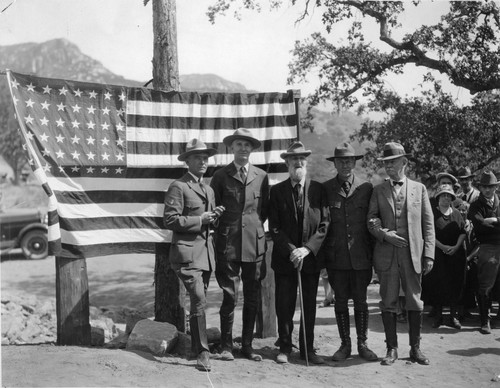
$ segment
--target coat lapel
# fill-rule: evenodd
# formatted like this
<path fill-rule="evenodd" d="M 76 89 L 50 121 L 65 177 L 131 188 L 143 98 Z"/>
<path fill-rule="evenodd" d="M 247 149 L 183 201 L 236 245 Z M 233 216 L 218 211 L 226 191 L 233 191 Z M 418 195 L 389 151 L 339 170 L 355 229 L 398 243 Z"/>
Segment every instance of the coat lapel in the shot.
<path fill-rule="evenodd" d="M 395 208 L 393 196 L 392 191 L 391 184 L 389 180 L 386 181 L 382 183 L 382 188 L 383 194 L 386 199 L 390 205 L 393 212 L 394 214 L 395 212 Z"/>
<path fill-rule="evenodd" d="M 193 176 L 191 174 L 187 173 L 183 178 L 186 182 L 189 187 L 198 195 L 202 198 L 206 200 L 206 196 L 205 194 L 202 190 L 198 182 L 194 180 Z"/>
<path fill-rule="evenodd" d="M 291 181 L 289 177 L 285 182 L 282 187 L 282 193 L 288 208 L 292 210 L 295 218 L 297 221 L 297 214 L 294 201 L 293 198 L 293 194 L 292 190 Z"/>

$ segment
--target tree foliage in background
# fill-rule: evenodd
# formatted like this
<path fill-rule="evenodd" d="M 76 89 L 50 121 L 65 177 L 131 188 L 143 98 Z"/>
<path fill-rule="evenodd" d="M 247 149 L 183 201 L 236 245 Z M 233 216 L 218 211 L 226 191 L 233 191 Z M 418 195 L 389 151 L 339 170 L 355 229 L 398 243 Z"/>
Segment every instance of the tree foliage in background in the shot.
<path fill-rule="evenodd" d="M 369 149 L 364 161 L 365 165 L 376 170 L 376 157 L 380 155 L 384 143 L 391 141 L 399 141 L 407 151 L 412 153 L 411 159 L 414 174 L 419 177 L 436 175 L 439 171 L 449 171 L 453 173 L 466 164 L 475 172 L 487 168 L 496 168 L 500 161 L 500 125 L 499 121 L 500 103 L 500 94 L 492 92 L 479 93 L 474 97 L 470 106 L 460 107 L 456 105 L 451 95 L 442 91 L 440 84 L 436 83 L 433 90 L 423 92 L 421 97 L 402 98 L 392 93 L 381 93 L 370 103 L 369 110 L 387 113 L 387 118 L 380 121 L 366 120 L 360 129 L 350 139 L 377 145 Z"/>
<path fill-rule="evenodd" d="M 14 182 L 17 183 L 22 169 L 26 164 L 27 160 L 26 153 L 23 149 L 22 137 L 19 132 L 19 127 L 15 118 L 13 105 L 8 88 L 7 80 L 5 76 L 1 76 L 0 79 L 0 156 L 1 154 L 14 172 Z"/>
<path fill-rule="evenodd" d="M 309 98 L 309 103 L 313 106 L 326 101 L 352 106 L 358 102 L 355 92 L 362 91 L 366 95 L 373 96 L 384 88 L 383 77 L 390 73 L 401 74 L 406 64 L 413 64 L 437 71 L 447 76 L 453 84 L 469 90 L 472 94 L 500 88 L 500 10 L 497 3 L 490 1 L 451 1 L 449 12 L 442 16 L 439 23 L 429 26 L 424 25 L 398 40 L 392 36 L 401 26 L 399 18 L 407 6 L 426 7 L 419 1 L 412 2 L 339 0 L 291 0 L 292 4 L 302 8 L 300 20 L 305 18 L 315 7 L 321 11 L 325 31 L 314 33 L 308 40 L 296 42 L 290 67 L 289 82 L 306 82 L 312 74 L 317 74 L 320 85 Z M 213 23 L 217 15 L 225 14 L 230 8 L 236 8 L 235 14 L 238 18 L 242 9 L 253 9 L 259 11 L 266 0 L 217 0 L 207 13 Z M 378 24 L 380 41 L 384 43 L 387 50 L 376 49 L 370 42 L 372 37 L 365 36 L 366 26 L 374 21 Z M 346 42 L 333 41 L 329 35 L 336 23 L 350 21 Z M 283 0 L 267 0 L 271 8 L 282 6 Z"/>

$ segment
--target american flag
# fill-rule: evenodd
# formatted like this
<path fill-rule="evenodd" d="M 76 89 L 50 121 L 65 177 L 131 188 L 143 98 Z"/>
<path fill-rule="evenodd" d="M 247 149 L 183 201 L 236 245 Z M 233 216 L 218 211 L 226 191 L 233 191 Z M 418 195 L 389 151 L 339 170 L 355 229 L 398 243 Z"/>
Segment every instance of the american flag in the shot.
<path fill-rule="evenodd" d="M 9 86 L 31 166 L 49 197 L 49 253 L 68 258 L 85 258 L 130 253 L 154 253 L 158 247 L 170 241 L 170 232 L 163 227 L 164 194 L 171 182 L 184 174 L 187 168 L 176 157 L 185 150 L 185 143 L 196 137 L 220 152 L 209 160 L 210 166 L 206 176 L 210 177 L 215 169 L 232 162 L 232 155 L 222 141 L 240 127 L 248 128 L 262 143 L 261 148 L 252 153 L 251 162 L 269 172 L 271 182 L 285 177 L 286 170 L 279 155 L 298 137 L 296 103 L 293 91 L 285 93 L 205 93 L 165 91 L 36 77 L 7 71 Z"/>

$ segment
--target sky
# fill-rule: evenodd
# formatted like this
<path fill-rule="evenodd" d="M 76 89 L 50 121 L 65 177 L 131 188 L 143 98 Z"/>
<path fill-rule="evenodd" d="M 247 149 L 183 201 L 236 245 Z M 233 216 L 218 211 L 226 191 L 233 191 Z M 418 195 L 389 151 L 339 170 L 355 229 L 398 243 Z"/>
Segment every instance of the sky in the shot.
<path fill-rule="evenodd" d="M 241 20 L 234 19 L 231 11 L 225 16 L 217 18 L 215 25 L 210 24 L 206 15 L 207 9 L 216 0 L 177 0 L 177 32 L 179 67 L 180 74 L 216 74 L 230 81 L 237 82 L 252 90 L 284 92 L 289 89 L 300 89 L 302 97 L 308 95 L 315 87 L 313 75 L 310 83 L 287 85 L 288 66 L 295 41 L 304 39 L 314 32 L 323 31 L 320 10 L 315 10 L 299 24 L 295 22 L 302 8 L 286 5 L 277 11 L 270 11 L 264 8 L 261 13 L 244 11 Z M 58 38 L 64 38 L 76 44 L 83 53 L 99 61 L 112 72 L 132 80 L 146 81 L 152 78 L 153 37 L 152 18 L 152 0 L 145 7 L 142 0 L 0 0 L 0 11 L 7 7 L 0 15 L 0 46 L 29 42 L 41 42 Z M 426 2 L 424 7 L 415 8 L 409 4 L 410 11 L 401 18 L 403 24 L 412 28 L 423 23 L 435 23 L 447 8 L 448 1 Z M 401 95 L 416 95 L 419 89 L 415 89 L 425 71 L 410 65 L 403 76 L 389 76 L 387 84 Z M 454 87 L 445 81 L 445 88 L 460 100 L 467 100 L 470 92 Z M 331 39 L 343 39 L 346 26 L 342 24 L 331 33 Z M 369 29 L 370 34 L 376 38 L 379 32 L 374 24 Z M 373 44 L 383 47 L 382 43 L 375 40 Z M 396 37 L 404 32 L 395 32 Z"/>

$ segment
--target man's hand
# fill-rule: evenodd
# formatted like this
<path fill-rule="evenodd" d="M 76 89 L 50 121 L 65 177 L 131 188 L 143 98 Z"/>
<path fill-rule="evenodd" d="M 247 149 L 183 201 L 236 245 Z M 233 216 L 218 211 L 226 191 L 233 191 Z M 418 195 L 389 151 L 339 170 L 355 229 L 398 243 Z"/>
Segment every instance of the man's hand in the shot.
<path fill-rule="evenodd" d="M 302 270 L 303 260 L 310 252 L 309 248 L 304 247 L 300 247 L 293 250 L 290 255 L 290 260 L 294 266 L 294 268 L 299 268 L 297 269 Z"/>
<path fill-rule="evenodd" d="M 423 275 L 426 275 L 432 270 L 434 261 L 433 259 L 426 257 L 424 258 L 423 267 Z"/>
<path fill-rule="evenodd" d="M 385 241 L 399 248 L 403 248 L 408 246 L 408 241 L 404 238 L 400 236 L 397 235 L 396 231 L 388 231 L 384 237 Z"/>
<path fill-rule="evenodd" d="M 484 221 L 485 226 L 490 227 L 494 227 L 494 226 L 497 222 L 498 221 L 496 217 L 490 217 L 488 218 L 484 218 L 483 223 Z"/>
<path fill-rule="evenodd" d="M 203 212 L 201 216 L 201 221 L 203 225 L 206 225 L 212 223 L 216 218 L 216 217 L 215 213 L 211 212 Z"/>

